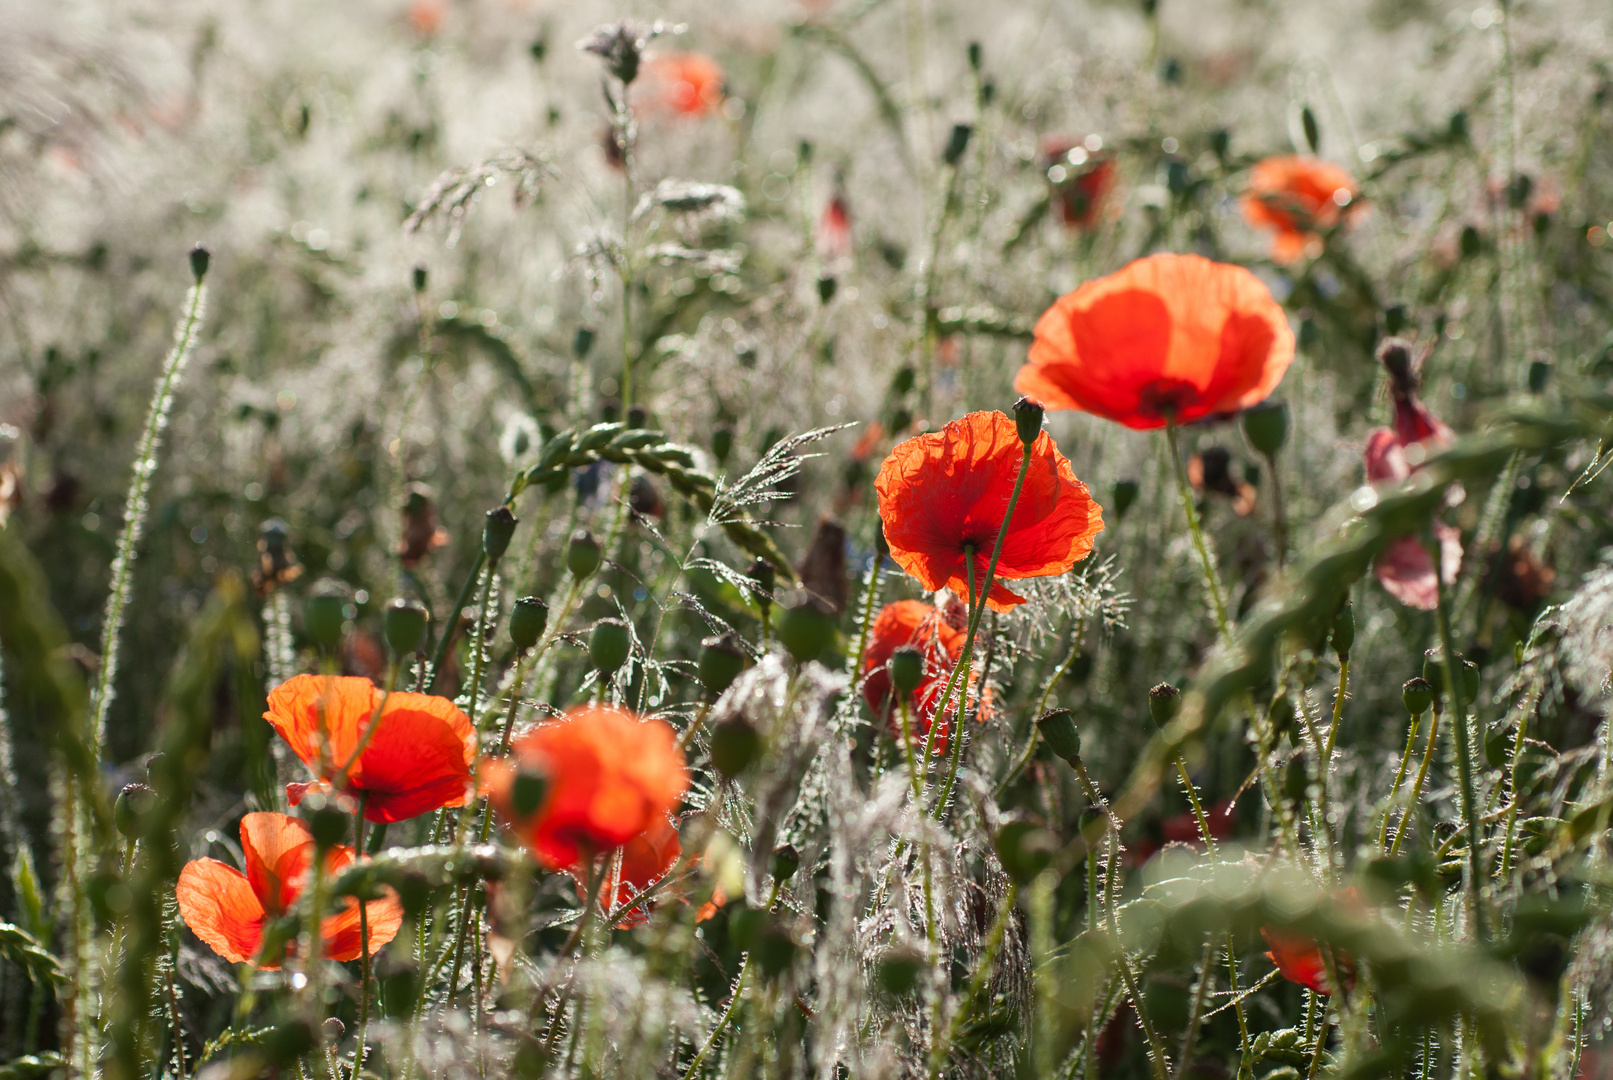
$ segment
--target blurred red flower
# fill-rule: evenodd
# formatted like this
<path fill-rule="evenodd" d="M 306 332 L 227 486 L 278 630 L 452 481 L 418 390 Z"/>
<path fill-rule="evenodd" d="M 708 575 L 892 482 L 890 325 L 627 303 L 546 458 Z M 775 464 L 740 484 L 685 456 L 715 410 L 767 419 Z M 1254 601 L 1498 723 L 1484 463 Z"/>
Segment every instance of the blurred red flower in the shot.
<path fill-rule="evenodd" d="M 524 843 L 550 868 L 584 871 L 584 863 L 604 851 L 623 845 L 646 833 L 675 809 L 689 783 L 684 760 L 673 729 L 660 719 L 643 720 L 624 710 L 591 706 L 571 709 L 563 718 L 536 726 L 512 745 L 512 757 L 488 762 L 484 770 L 492 803 Z M 521 768 L 536 771 L 549 779 L 542 805 L 529 814 L 517 814 L 511 798 L 515 777 Z M 645 853 L 646 864 L 656 857 L 653 844 Z"/>
<path fill-rule="evenodd" d="M 927 735 L 941 694 L 962 652 L 966 634 L 946 621 L 939 609 L 917 600 L 903 600 L 886 605 L 876 617 L 871 627 L 864 665 L 864 698 L 873 712 L 887 720 L 893 736 L 900 737 L 900 722 L 886 665 L 897 648 L 908 647 L 916 648 L 924 657 L 923 676 L 911 694 L 909 703 L 914 725 L 913 734 L 916 741 Z M 947 732 L 945 728 L 937 734 L 936 753 L 945 751 Z"/>
<path fill-rule="evenodd" d="M 1285 978 L 1319 993 L 1330 993 L 1322 949 L 1316 940 L 1299 933 L 1263 926 L 1260 932 L 1272 949 L 1266 953 Z M 1334 948 L 1333 957 L 1338 975 L 1347 991 L 1355 983 L 1355 961 L 1347 952 Z M 1362 907 L 1361 896 L 1353 885 L 1334 893 L 1334 900 L 1343 907 L 1358 910 Z"/>
<path fill-rule="evenodd" d="M 1014 420 L 999 411 L 980 411 L 948 423 L 943 430 L 899 442 L 882 466 L 875 482 L 881 518 L 892 559 L 931 592 L 946 588 L 968 597 L 967 547 L 972 547 L 976 588 L 983 587 L 993 550 L 1019 471 L 1023 451 Z M 1000 581 L 1062 574 L 1088 555 L 1103 524 L 1100 509 L 1045 430 L 1034 442 L 1023 489 L 1006 533 L 994 585 L 986 601 L 993 610 L 1003 612 L 1024 601 Z"/>
<path fill-rule="evenodd" d="M 1322 242 L 1320 232 L 1334 228 L 1357 207 L 1358 188 L 1349 173 L 1340 167 L 1313 157 L 1291 155 L 1268 157 L 1253 167 L 1241 205 L 1245 219 L 1252 225 L 1274 231 L 1272 258 L 1281 263 L 1293 263 L 1305 256 L 1319 255 Z"/>
<path fill-rule="evenodd" d="M 711 58 L 699 52 L 658 54 L 645 65 L 644 84 L 650 96 L 651 107 L 679 115 L 693 117 L 713 113 L 722 103 L 724 96 L 722 68 Z"/>
<path fill-rule="evenodd" d="M 441 807 L 464 805 L 472 791 L 472 768 L 477 756 L 477 734 L 466 716 L 446 698 L 423 694 L 396 692 L 386 695 L 367 678 L 298 675 L 270 691 L 265 718 L 320 780 L 287 785 L 288 799 L 297 806 L 309 791 L 334 787 L 344 795 L 365 796 L 365 819 L 375 822 L 398 822 Z M 379 721 L 366 741 L 365 736 L 379 708 Z"/>
<path fill-rule="evenodd" d="M 1051 202 L 1059 222 L 1068 228 L 1088 231 L 1097 224 L 1104 208 L 1105 199 L 1118 180 L 1118 167 L 1114 159 L 1106 154 L 1091 152 L 1085 140 L 1054 136 L 1042 140 L 1042 166 L 1051 187 Z"/>
<path fill-rule="evenodd" d="M 309 828 L 302 820 L 277 813 L 248 813 L 239 824 L 246 874 L 211 857 L 189 862 L 181 871 L 175 892 L 181 918 L 203 942 L 230 963 L 254 962 L 261 947 L 265 923 L 293 909 L 307 885 L 316 849 Z M 357 901 L 348 897 L 343 909 L 322 919 L 321 932 L 326 957 L 336 961 L 349 961 L 360 956 L 361 928 Z M 385 897 L 365 903 L 369 954 L 391 941 L 402 923 L 402 907 L 389 888 Z M 352 847 L 334 846 L 325 855 L 326 875 L 338 874 L 356 860 Z M 263 969 L 274 970 L 280 966 L 277 958 L 257 963 Z"/>
<path fill-rule="evenodd" d="M 1136 260 L 1118 272 L 1086 283 L 1060 299 L 1039 318 L 1027 362 L 1015 378 L 1015 390 L 1051 408 L 1087 411 L 1136 429 L 1159 428 L 1171 419 L 1180 424 L 1249 407 L 1265 399 L 1277 387 L 1294 356 L 1295 339 L 1283 311 L 1264 284 L 1248 270 L 1193 255 L 1161 254 Z"/>
<path fill-rule="evenodd" d="M 819 260 L 832 266 L 844 263 L 850 259 L 852 254 L 852 236 L 849 209 L 843 192 L 837 189 L 825 206 L 816 227 L 815 244 Z"/>

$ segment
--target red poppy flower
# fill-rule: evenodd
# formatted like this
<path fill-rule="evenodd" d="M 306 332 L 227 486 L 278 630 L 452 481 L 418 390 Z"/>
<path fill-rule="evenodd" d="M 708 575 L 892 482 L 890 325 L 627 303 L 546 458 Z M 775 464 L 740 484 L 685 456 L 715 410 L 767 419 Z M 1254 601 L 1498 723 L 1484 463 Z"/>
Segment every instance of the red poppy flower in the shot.
<path fill-rule="evenodd" d="M 1314 939 L 1301 935 L 1282 932 L 1269 927 L 1261 927 L 1261 934 L 1272 948 L 1265 954 L 1276 966 L 1284 978 L 1319 993 L 1331 993 L 1327 980 L 1326 965 L 1320 946 Z M 1347 988 L 1353 985 L 1355 972 L 1353 959 L 1347 954 L 1335 949 L 1334 960 L 1338 973 Z"/>
<path fill-rule="evenodd" d="M 254 962 L 261 946 L 264 924 L 294 908 L 308 882 L 316 849 L 308 826 L 302 820 L 275 813 L 246 814 L 239 827 L 246 874 L 213 858 L 190 861 L 182 870 L 175 888 L 180 917 L 201 940 L 230 963 Z M 344 909 L 322 919 L 321 934 L 325 956 L 336 961 L 349 961 L 360 956 L 361 922 L 357 901 L 348 897 Z M 389 889 L 385 897 L 365 903 L 369 954 L 392 940 L 402 923 L 402 907 Z M 338 874 L 356 860 L 352 847 L 333 846 L 326 855 L 326 875 Z M 279 961 L 272 958 L 257 965 L 270 970 L 279 968 Z"/>
<path fill-rule="evenodd" d="M 490 797 L 500 813 L 538 858 L 552 869 L 580 868 L 586 859 L 639 838 L 675 809 L 689 783 L 684 761 L 674 730 L 661 719 L 642 720 L 623 710 L 593 706 L 571 709 L 562 719 L 538 725 L 512 744 L 512 758 L 489 762 L 485 769 Z M 534 769 L 550 779 L 542 805 L 528 815 L 516 814 L 510 797 L 518 768 Z"/>
<path fill-rule="evenodd" d="M 843 192 L 837 190 L 829 200 L 820 216 L 816 229 L 815 244 L 818 256 L 824 263 L 834 265 L 848 261 L 852 254 L 852 236 L 849 209 Z"/>
<path fill-rule="evenodd" d="M 647 830 L 622 846 L 622 857 L 614 900 L 601 894 L 601 908 L 605 910 L 627 904 L 661 880 L 675 865 L 682 853 L 678 831 L 671 819 L 660 817 L 651 822 Z M 647 921 L 652 902 L 647 902 L 627 914 L 617 925 L 627 928 L 640 925 Z M 726 899 L 719 886 L 711 901 L 702 905 L 696 916 L 696 921 L 701 922 L 713 916 Z M 579 877 L 578 888 L 579 899 L 586 899 L 586 891 Z"/>
<path fill-rule="evenodd" d="M 897 445 L 882 466 L 876 480 L 879 509 L 892 559 L 930 591 L 948 588 L 968 597 L 966 546 L 972 546 L 976 588 L 982 586 L 1024 454 L 1013 419 L 998 411 L 981 411 L 950 422 L 942 431 L 911 438 Z M 1045 430 L 1035 440 L 1023 488 L 1007 530 L 988 604 L 994 611 L 1005 612 L 1023 601 L 1000 581 L 1062 574 L 1088 555 L 1103 524 L 1100 509 Z"/>
<path fill-rule="evenodd" d="M 1319 254 L 1322 240 L 1319 233 L 1337 226 L 1346 214 L 1355 211 L 1358 189 L 1352 177 L 1343 168 L 1315 158 L 1299 156 L 1277 156 L 1264 159 L 1251 170 L 1248 187 L 1241 201 L 1244 217 L 1251 225 L 1275 231 L 1271 256 L 1280 263 L 1292 263 L 1304 256 Z"/>
<path fill-rule="evenodd" d="M 1087 141 L 1052 136 L 1042 141 L 1042 166 L 1052 187 L 1052 205 L 1061 224 L 1072 229 L 1089 230 L 1097 224 L 1103 209 L 1105 199 L 1118 178 L 1118 168 L 1114 159 L 1107 155 L 1091 151 Z"/>
<path fill-rule="evenodd" d="M 966 635 L 964 631 L 949 624 L 937 608 L 917 600 L 903 600 L 884 606 L 871 625 L 864 666 L 863 695 L 871 710 L 885 718 L 893 735 L 900 738 L 899 711 L 894 701 L 887 666 L 889 659 L 898 648 L 911 647 L 920 651 L 924 661 L 922 678 L 911 694 L 909 703 L 915 741 L 921 742 L 927 734 L 945 685 L 961 655 Z M 936 753 L 944 752 L 947 732 L 945 728 L 937 734 Z"/>
<path fill-rule="evenodd" d="M 1050 408 L 1087 411 L 1136 429 L 1159 428 L 1171 419 L 1180 424 L 1253 406 L 1271 395 L 1293 359 L 1295 339 L 1282 310 L 1263 283 L 1248 270 L 1193 255 L 1161 254 L 1137 260 L 1114 274 L 1088 282 L 1058 300 L 1037 322 L 1027 361 L 1015 378 L 1015 390 Z"/>
<path fill-rule="evenodd" d="M 688 52 L 656 55 L 645 66 L 645 85 L 651 95 L 651 106 L 680 115 L 694 117 L 714 112 L 721 104 L 724 97 L 722 68 L 711 58 L 701 53 Z"/>
<path fill-rule="evenodd" d="M 477 734 L 466 716 L 447 699 L 424 694 L 396 692 L 386 695 L 367 678 L 298 675 L 270 691 L 265 718 L 320 779 L 314 783 L 289 783 L 286 793 L 294 806 L 311 790 L 327 788 L 334 780 L 343 794 L 366 796 L 364 818 L 373 822 L 396 822 L 442 807 L 464 805 L 472 792 L 472 769 L 477 753 Z M 385 697 L 379 721 L 367 742 L 360 742 Z"/>

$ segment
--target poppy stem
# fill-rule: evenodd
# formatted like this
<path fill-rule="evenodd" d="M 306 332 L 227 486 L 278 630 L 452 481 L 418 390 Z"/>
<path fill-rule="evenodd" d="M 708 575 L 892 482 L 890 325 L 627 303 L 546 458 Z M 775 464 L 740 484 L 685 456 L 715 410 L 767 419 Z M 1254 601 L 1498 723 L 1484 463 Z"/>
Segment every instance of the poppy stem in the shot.
<path fill-rule="evenodd" d="M 1436 587 L 1436 622 L 1443 653 L 1444 691 L 1449 698 L 1453 727 L 1462 813 L 1465 820 L 1468 846 L 1469 874 L 1467 885 L 1469 906 L 1476 936 L 1481 942 L 1488 936 L 1481 894 L 1484 884 L 1479 817 L 1474 783 L 1469 720 L 1461 692 L 1461 676 L 1450 623 L 1448 600 L 1440 566 L 1441 553 L 1438 537 L 1432 539 L 1432 554 Z"/>
<path fill-rule="evenodd" d="M 443 666 L 460 614 L 466 605 L 486 563 L 487 556 L 485 551 L 479 551 L 476 560 L 467 576 L 444 624 L 421 690 L 425 693 L 432 693 Z"/>
<path fill-rule="evenodd" d="M 360 928 L 360 1015 L 354 1059 L 350 1075 L 351 1080 L 357 1080 L 365 1058 L 367 1029 L 369 1015 L 371 966 L 370 961 L 370 937 L 367 916 L 367 901 L 361 896 L 358 901 Z M 364 815 L 369 794 L 365 792 L 360 795 L 354 815 L 355 845 L 354 849 L 356 856 L 364 853 Z M 389 680 L 389 687 L 397 671 L 398 663 L 394 662 Z"/>
<path fill-rule="evenodd" d="M 1231 639 L 1231 629 L 1221 584 L 1206 543 L 1194 504 L 1192 493 L 1181 458 L 1177 425 L 1173 419 L 1167 419 L 1166 430 L 1172 465 L 1175 475 L 1180 499 L 1194 546 L 1202 566 L 1206 587 L 1212 602 L 1220 635 L 1224 639 Z"/>
<path fill-rule="evenodd" d="M 1421 718 L 1420 714 L 1411 718 L 1406 742 L 1391 791 L 1389 803 L 1385 808 L 1378 835 L 1378 849 L 1383 850 L 1387 841 L 1389 821 L 1406 775 L 1413 752 Z"/>
<path fill-rule="evenodd" d="M 1434 709 L 1424 754 L 1416 777 L 1413 784 L 1408 802 L 1396 832 L 1395 840 L 1389 851 L 1391 857 L 1398 855 L 1405 838 L 1406 833 L 1411 824 L 1411 819 L 1420 804 L 1421 795 L 1437 743 L 1440 712 Z"/>
<path fill-rule="evenodd" d="M 1282 570 L 1286 561 L 1286 517 L 1282 483 L 1280 477 L 1275 453 L 1265 455 L 1272 484 L 1273 502 L 1273 527 L 1278 567 Z"/>

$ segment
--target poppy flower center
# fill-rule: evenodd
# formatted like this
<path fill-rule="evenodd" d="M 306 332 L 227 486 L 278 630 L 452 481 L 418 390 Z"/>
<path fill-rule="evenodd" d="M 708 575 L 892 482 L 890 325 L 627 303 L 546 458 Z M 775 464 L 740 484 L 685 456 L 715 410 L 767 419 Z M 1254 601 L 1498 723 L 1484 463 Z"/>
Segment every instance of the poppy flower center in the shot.
<path fill-rule="evenodd" d="M 1146 384 L 1139 389 L 1139 410 L 1151 416 L 1170 418 L 1197 402 L 1200 393 L 1198 387 L 1186 380 L 1170 378 L 1160 378 Z"/>

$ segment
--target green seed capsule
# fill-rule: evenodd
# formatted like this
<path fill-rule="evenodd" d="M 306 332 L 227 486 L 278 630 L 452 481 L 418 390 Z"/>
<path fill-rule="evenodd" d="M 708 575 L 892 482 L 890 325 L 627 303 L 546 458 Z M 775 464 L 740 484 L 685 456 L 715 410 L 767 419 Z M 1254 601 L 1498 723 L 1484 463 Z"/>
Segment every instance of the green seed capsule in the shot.
<path fill-rule="evenodd" d="M 390 601 L 383 615 L 383 635 L 394 656 L 401 657 L 410 655 L 417 651 L 423 641 L 430 615 L 421 603 L 412 599 L 398 598 Z"/>
<path fill-rule="evenodd" d="M 1433 688 L 1428 681 L 1420 677 L 1415 677 L 1403 683 L 1403 702 L 1409 714 L 1414 717 L 1421 717 L 1433 703 L 1434 693 Z"/>
<path fill-rule="evenodd" d="M 760 734 L 744 717 L 738 716 L 721 722 L 713 728 L 710 746 L 710 755 L 713 766 L 725 777 L 731 779 L 744 771 L 760 756 L 762 746 Z"/>
<path fill-rule="evenodd" d="M 1290 415 L 1288 407 L 1284 402 L 1270 400 L 1242 411 L 1241 424 L 1243 431 L 1251 446 L 1263 456 L 1272 457 L 1285 445 L 1290 425 Z"/>
<path fill-rule="evenodd" d="M 792 845 L 787 844 L 775 847 L 770 862 L 770 874 L 774 881 L 786 881 L 793 877 L 799 868 L 801 860 L 800 852 Z"/>
<path fill-rule="evenodd" d="M 746 662 L 746 654 L 736 635 L 731 632 L 707 638 L 702 641 L 697 665 L 698 677 L 709 693 L 715 697 L 725 692 L 743 670 Z"/>
<path fill-rule="evenodd" d="M 1054 709 L 1043 714 L 1036 722 L 1043 739 L 1054 753 L 1074 767 L 1080 765 L 1080 736 L 1071 712 L 1067 709 Z"/>
<path fill-rule="evenodd" d="M 777 633 L 778 639 L 798 662 L 804 663 L 822 656 L 833 644 L 836 634 L 836 620 L 809 598 L 802 597 L 786 607 L 779 618 Z"/>
<path fill-rule="evenodd" d="M 916 690 L 923 678 L 924 660 L 919 650 L 910 646 L 903 646 L 893 652 L 887 664 L 890 680 L 898 695 L 905 697 Z"/>
<path fill-rule="evenodd" d="M 509 630 L 512 641 L 520 653 L 524 654 L 538 643 L 546 629 L 549 612 L 546 604 L 541 598 L 531 596 L 518 599 L 515 603 L 510 617 Z"/>
<path fill-rule="evenodd" d="M 572 534 L 568 546 L 565 560 L 568 571 L 579 580 L 589 577 L 598 569 L 602 561 L 602 547 L 589 530 L 580 529 Z"/>
<path fill-rule="evenodd" d="M 119 833 L 128 841 L 139 839 L 143 831 L 143 818 L 156 806 L 157 798 L 153 790 L 144 784 L 134 783 L 125 786 L 117 797 L 114 807 L 114 823 Z"/>
<path fill-rule="evenodd" d="M 628 660 L 631 647 L 631 637 L 627 626 L 619 620 L 600 620 L 589 634 L 588 651 L 590 660 L 604 678 L 609 678 Z"/>
<path fill-rule="evenodd" d="M 322 649 L 332 650 L 340 643 L 346 618 L 346 609 L 348 602 L 340 586 L 330 583 L 316 587 L 314 592 L 307 600 L 304 611 L 304 633 L 313 644 Z"/>
<path fill-rule="evenodd" d="M 1181 705 L 1181 691 L 1172 684 L 1161 682 L 1149 690 L 1149 712 L 1156 725 L 1162 728 L 1178 715 Z"/>

